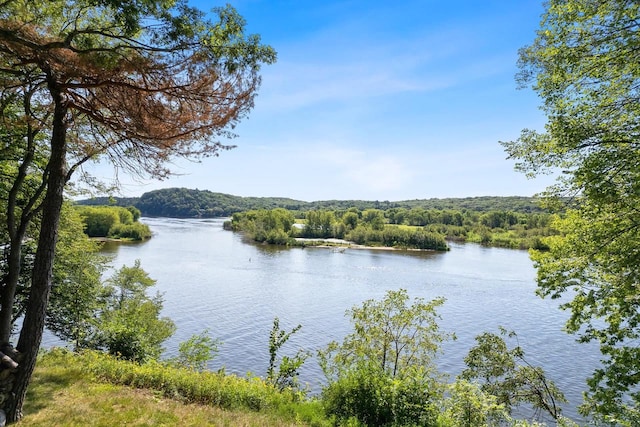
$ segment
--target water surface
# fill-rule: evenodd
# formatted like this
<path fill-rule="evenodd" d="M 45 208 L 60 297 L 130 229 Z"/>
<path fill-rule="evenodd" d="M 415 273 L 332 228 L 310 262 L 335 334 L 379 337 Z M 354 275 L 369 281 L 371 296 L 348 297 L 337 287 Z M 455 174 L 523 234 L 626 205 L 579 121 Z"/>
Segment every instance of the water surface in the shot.
<path fill-rule="evenodd" d="M 570 399 L 567 415 L 573 415 L 585 388 L 584 381 L 599 361 L 597 348 L 577 343 L 561 330 L 568 315 L 557 308 L 558 302 L 535 296 L 535 271 L 526 251 L 482 247 L 474 244 L 451 244 L 451 251 L 444 253 L 347 249 L 343 252 L 322 248 L 281 248 L 247 243 L 240 234 L 222 230 L 222 219 L 188 219 L 144 218 L 154 234 L 152 240 L 139 244 L 111 244 L 103 249 L 114 256 L 113 266 L 131 265 L 140 258 L 142 266 L 157 282 L 157 289 L 164 294 L 164 315 L 171 317 L 178 327 L 176 334 L 166 343 L 167 355 L 175 355 L 178 343 L 206 329 L 223 342 L 218 356 L 210 365 L 211 369 L 225 368 L 229 373 L 265 375 L 269 360 L 268 338 L 274 317 L 279 317 L 281 327 L 288 330 L 301 323 L 302 327 L 283 351 L 291 355 L 300 347 L 314 352 L 333 340 L 341 340 L 351 329 L 344 311 L 370 298 L 381 299 L 387 290 L 405 288 L 412 297 L 430 298 L 443 297 L 447 300 L 440 310 L 442 331 L 455 332 L 457 340 L 445 343 L 438 364 L 442 370 L 454 376 L 463 368 L 463 358 L 474 343 L 474 337 L 485 331 L 497 332 L 500 325 L 516 332 L 530 362 L 541 365 Z M 303 367 L 301 380 L 317 392 L 324 379 L 315 359 L 311 359 Z"/>

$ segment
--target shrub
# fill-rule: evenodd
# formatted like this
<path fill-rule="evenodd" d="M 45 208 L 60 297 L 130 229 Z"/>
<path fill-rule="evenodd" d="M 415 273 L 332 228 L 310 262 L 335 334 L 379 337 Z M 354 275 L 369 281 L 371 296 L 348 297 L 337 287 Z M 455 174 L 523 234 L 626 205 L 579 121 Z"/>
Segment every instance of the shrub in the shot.
<path fill-rule="evenodd" d="M 116 206 L 85 206 L 77 208 L 85 226 L 85 233 L 90 237 L 101 237 L 130 238 L 136 240 L 142 240 L 151 237 L 151 233 L 148 226 L 137 222 L 140 213 L 134 207 L 127 208 Z"/>
<path fill-rule="evenodd" d="M 180 343 L 178 348 L 179 354 L 177 358 L 172 360 L 176 365 L 199 371 L 204 370 L 208 362 L 214 358 L 218 353 L 218 348 L 220 344 L 220 340 L 211 338 L 207 329 L 199 334 L 195 334 L 186 341 Z"/>
<path fill-rule="evenodd" d="M 436 310 L 445 300 L 438 299 L 428 302 L 416 297 L 412 302 L 406 291 L 401 289 L 396 291 L 389 291 L 381 301 L 366 300 L 361 307 L 354 307 L 346 313 L 351 316 L 354 332 L 345 337 L 342 343 L 331 342 L 327 348 L 319 352 L 321 366 L 329 381 L 322 394 L 328 413 L 343 421 L 353 418 L 366 425 L 433 425 L 438 415 L 438 405 L 442 398 L 442 386 L 433 361 L 434 356 L 440 350 L 440 343 L 449 336 L 440 332 L 436 320 L 438 316 Z"/>
<path fill-rule="evenodd" d="M 337 380 L 329 384 L 323 391 L 322 396 L 326 411 L 334 416 L 342 423 L 354 418 L 363 425 L 378 426 L 403 425 L 435 425 L 439 412 L 438 404 L 442 396 L 442 386 L 432 379 L 423 368 L 412 369 L 410 373 L 406 371 L 402 377 L 394 377 L 373 364 L 361 364 L 340 376 Z"/>
<path fill-rule="evenodd" d="M 115 210 L 90 207 L 88 208 L 83 208 L 80 213 L 85 225 L 85 233 L 90 237 L 105 237 L 109 234 L 109 230 L 115 225 L 119 223 L 119 215 Z"/>
<path fill-rule="evenodd" d="M 153 360 L 142 364 L 119 359 L 101 352 L 89 351 L 78 354 L 59 349 L 43 354 L 47 359 L 55 359 L 57 364 L 64 366 L 75 364 L 99 380 L 117 384 L 157 390 L 167 397 L 180 399 L 186 402 L 217 406 L 228 409 L 246 409 L 257 411 L 282 409 L 279 411 L 295 418 L 296 405 L 305 405 L 297 401 L 297 395 L 289 392 L 280 392 L 270 384 L 257 377 L 244 378 L 219 372 L 200 372 Z M 308 411 L 307 418 L 320 418 L 319 409 L 314 403 L 314 409 Z"/>
<path fill-rule="evenodd" d="M 449 395 L 444 404 L 444 409 L 439 418 L 439 424 L 443 427 L 474 426 L 499 426 L 506 425 L 510 420 L 510 416 L 504 406 L 497 403 L 496 398 L 483 392 L 478 384 L 459 379 L 454 383 L 449 385 Z"/>
<path fill-rule="evenodd" d="M 286 356 L 282 356 L 278 363 L 278 353 L 281 348 L 289 339 L 294 334 L 300 330 L 302 326 L 298 325 L 288 332 L 279 328 L 279 318 L 275 316 L 269 339 L 269 348 L 270 360 L 269 367 L 267 371 L 267 381 L 273 385 L 281 391 L 286 389 L 298 391 L 300 389 L 298 381 L 299 370 L 310 355 L 309 353 L 301 349 L 292 357 Z M 276 371 L 276 363 L 278 366 Z"/>
<path fill-rule="evenodd" d="M 116 207 L 119 218 L 120 223 L 123 224 L 130 224 L 134 222 L 134 217 L 132 212 L 127 208 L 117 208 Z"/>
<path fill-rule="evenodd" d="M 111 354 L 129 360 L 140 362 L 158 358 L 163 350 L 161 344 L 175 332 L 175 324 L 168 318 L 159 316 L 162 305 L 160 301 L 133 299 L 124 302 L 120 308 L 103 313 L 97 339 L 100 346 L 106 348 Z"/>
<path fill-rule="evenodd" d="M 139 219 L 141 215 L 141 211 L 135 207 L 133 206 L 127 206 L 126 209 L 132 214 L 133 222 L 137 222 Z"/>
<path fill-rule="evenodd" d="M 322 397 L 327 413 L 335 416 L 339 420 L 344 421 L 352 417 L 356 418 L 360 422 L 366 425 L 376 425 L 381 426 L 389 424 L 393 419 L 393 414 L 391 408 L 390 392 L 393 388 L 391 378 L 378 369 L 364 365 L 345 372 L 335 381 L 330 383 L 322 392 Z"/>
<path fill-rule="evenodd" d="M 273 229 L 266 232 L 264 239 L 265 243 L 280 245 L 287 245 L 291 239 L 288 234 L 284 230 L 280 229 Z"/>
<path fill-rule="evenodd" d="M 108 236 L 114 238 L 126 239 L 139 240 L 143 240 L 147 239 L 151 237 L 151 232 L 148 226 L 144 224 L 137 222 L 136 223 L 126 224 L 117 224 L 111 227 L 109 231 Z"/>

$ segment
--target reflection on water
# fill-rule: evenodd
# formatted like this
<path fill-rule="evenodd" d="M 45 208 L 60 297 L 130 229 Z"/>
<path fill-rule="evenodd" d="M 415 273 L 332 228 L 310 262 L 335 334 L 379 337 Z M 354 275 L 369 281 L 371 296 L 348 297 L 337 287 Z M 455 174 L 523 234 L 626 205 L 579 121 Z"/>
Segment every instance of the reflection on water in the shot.
<path fill-rule="evenodd" d="M 324 248 L 287 248 L 249 244 L 239 235 L 222 229 L 223 220 L 144 218 L 154 234 L 152 240 L 137 244 L 106 244 L 103 251 L 115 257 L 112 264 L 116 268 L 140 258 L 142 266 L 157 282 L 157 288 L 165 297 L 164 315 L 171 317 L 179 328 L 166 346 L 167 354 L 175 354 L 178 343 L 205 329 L 223 341 L 218 358 L 209 367 L 215 370 L 225 365 L 227 372 L 265 374 L 268 363 L 268 337 L 274 317 L 279 316 L 281 327 L 288 329 L 302 323 L 302 330 L 293 336 L 284 353 L 303 347 L 313 352 L 333 340 L 341 340 L 350 327 L 345 310 L 370 298 L 381 298 L 388 289 L 406 288 L 410 296 L 430 299 L 441 296 L 447 299 L 440 311 L 442 330 L 456 333 L 458 339 L 444 344 L 439 363 L 441 369 L 455 376 L 462 369 L 464 356 L 474 343 L 474 337 L 484 331 L 497 332 L 499 325 L 518 332 L 519 342 L 533 363 L 540 364 L 570 399 L 569 416 L 580 401 L 585 379 L 598 361 L 597 349 L 576 343 L 561 330 L 567 315 L 557 309 L 558 302 L 535 297 L 535 273 L 526 251 L 487 248 L 471 244 L 452 244 L 451 251 L 445 253 L 361 250 L 349 249 L 342 252 Z M 300 378 L 317 391 L 324 380 L 315 360 L 308 360 Z"/>

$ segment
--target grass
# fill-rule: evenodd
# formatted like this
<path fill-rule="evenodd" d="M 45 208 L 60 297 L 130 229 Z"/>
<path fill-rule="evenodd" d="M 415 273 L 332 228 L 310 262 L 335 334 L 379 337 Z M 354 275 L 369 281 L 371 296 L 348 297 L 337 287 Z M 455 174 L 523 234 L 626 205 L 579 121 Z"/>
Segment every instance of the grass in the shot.
<path fill-rule="evenodd" d="M 118 425 L 137 426 L 289 426 L 329 425 L 318 418 L 318 407 L 312 403 L 305 402 L 283 408 L 274 408 L 257 412 L 246 408 L 236 409 L 223 409 L 216 406 L 192 403 L 166 397 L 163 391 L 144 388 L 135 388 L 98 380 L 87 369 L 82 358 L 65 357 L 61 365 L 59 357 L 45 357 L 40 359 L 31 383 L 23 411 L 25 415 L 19 426 L 110 426 Z M 316 422 L 306 423 L 299 420 L 308 418 L 304 411 L 315 412 Z"/>

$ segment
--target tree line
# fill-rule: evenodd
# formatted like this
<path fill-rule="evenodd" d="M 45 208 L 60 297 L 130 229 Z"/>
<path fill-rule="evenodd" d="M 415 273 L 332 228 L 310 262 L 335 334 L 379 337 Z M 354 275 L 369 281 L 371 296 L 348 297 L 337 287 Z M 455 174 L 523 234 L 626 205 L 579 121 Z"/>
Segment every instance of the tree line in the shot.
<path fill-rule="evenodd" d="M 286 198 L 270 197 L 243 197 L 197 189 L 175 188 L 168 188 L 147 192 L 138 198 L 101 197 L 79 200 L 77 204 L 88 205 L 105 205 L 134 206 L 140 210 L 144 216 L 175 217 L 189 218 L 194 217 L 227 217 L 235 213 L 249 210 L 282 208 L 295 211 L 322 210 L 344 210 L 354 207 L 362 211 L 368 209 L 377 209 L 381 210 L 422 208 L 428 210 L 466 210 L 482 212 L 494 210 L 527 213 L 540 213 L 545 211 L 539 206 L 537 198 L 516 196 L 508 197 L 476 197 L 411 200 L 391 202 L 387 201 L 341 200 L 318 201 L 310 202 Z"/>
<path fill-rule="evenodd" d="M 266 210 L 252 210 L 234 214 L 225 227 L 237 231 L 242 231 L 255 241 L 283 245 L 305 245 L 305 241 L 296 241 L 296 238 L 317 239 L 344 239 L 361 245 L 440 250 L 448 250 L 446 240 L 473 242 L 502 247 L 526 249 L 547 249 L 544 237 L 556 234 L 553 224 L 554 216 L 546 213 L 525 213 L 509 211 L 491 211 L 483 212 L 411 208 L 392 208 L 388 210 L 368 209 L 362 210 L 352 207 L 346 210 L 322 210 L 292 211 L 281 208 Z"/>

